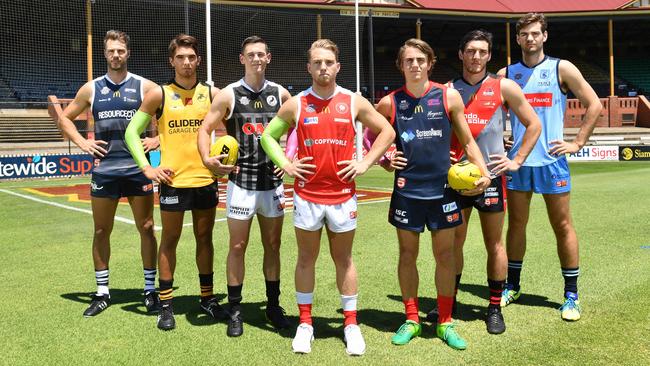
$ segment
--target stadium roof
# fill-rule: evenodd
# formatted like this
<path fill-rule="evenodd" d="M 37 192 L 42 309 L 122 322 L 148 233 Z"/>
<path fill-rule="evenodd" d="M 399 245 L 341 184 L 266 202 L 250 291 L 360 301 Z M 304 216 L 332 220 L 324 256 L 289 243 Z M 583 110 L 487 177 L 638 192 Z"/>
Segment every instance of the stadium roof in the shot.
<path fill-rule="evenodd" d="M 371 3 L 367 1 L 360 1 L 360 6 L 364 7 L 383 8 L 399 10 L 416 9 L 434 11 L 460 13 L 466 12 L 471 13 L 491 13 L 505 15 L 523 14 L 529 12 L 560 13 L 616 12 L 623 10 L 633 10 L 628 7 L 637 1 L 633 0 L 601 0 L 579 1 L 554 0 L 425 0 L 401 0 L 402 4 L 396 4 L 388 1 L 384 2 L 379 1 Z M 322 6 L 326 8 L 330 6 L 343 7 L 354 5 L 354 0 L 272 0 L 260 1 L 212 0 L 223 3 L 237 3 L 241 5 L 259 5 L 263 3 L 268 6 L 272 4 L 283 5 L 293 5 Z"/>

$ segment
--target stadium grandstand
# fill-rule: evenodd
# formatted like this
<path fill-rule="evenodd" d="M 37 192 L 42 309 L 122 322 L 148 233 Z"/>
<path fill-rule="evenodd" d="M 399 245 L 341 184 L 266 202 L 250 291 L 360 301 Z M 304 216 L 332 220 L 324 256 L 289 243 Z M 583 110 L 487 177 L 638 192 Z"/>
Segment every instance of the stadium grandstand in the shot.
<path fill-rule="evenodd" d="M 60 135 L 50 133 L 55 122 L 43 123 L 44 111 L 50 107 L 53 117 L 60 108 L 52 108 L 52 103 L 66 103 L 84 82 L 105 72 L 105 61 L 102 55 L 102 37 L 108 29 L 121 29 L 131 36 L 132 55 L 129 61 L 129 70 L 157 82 L 164 82 L 173 75 L 167 61 L 167 42 L 179 32 L 191 33 L 200 40 L 204 62 L 199 71 L 200 78 L 222 87 L 239 78 L 241 73 L 238 56 L 241 39 L 256 33 L 267 39 L 274 59 L 267 72 L 268 78 L 284 85 L 294 94 L 308 86 L 310 81 L 305 69 L 305 52 L 311 42 L 318 37 L 331 38 L 340 45 L 342 69 L 339 79 L 343 86 L 355 90 L 355 36 L 354 1 L 321 0 L 211 1 L 210 8 L 211 55 L 206 55 L 206 3 L 201 0 L 93 0 L 66 2 L 35 0 L 29 2 L 3 1 L 0 6 L 4 19 L 1 27 L 4 40 L 0 45 L 0 123 L 13 126 L 13 135 L 0 134 L 0 143 L 62 140 Z M 520 56 L 515 40 L 515 21 L 523 14 L 530 11 L 544 12 L 548 16 L 552 40 L 545 49 L 549 55 L 569 59 L 576 64 L 608 107 L 600 127 L 650 127 L 650 105 L 643 95 L 650 87 L 650 70 L 646 65 L 650 55 L 650 7 L 649 0 L 540 1 L 514 0 L 471 1 L 467 0 L 361 0 L 360 5 L 360 90 L 366 97 L 378 99 L 401 84 L 402 79 L 394 65 L 396 51 L 406 38 L 419 37 L 433 45 L 438 58 L 432 77 L 433 81 L 444 82 L 458 75 L 461 66 L 457 56 L 459 36 L 472 29 L 483 28 L 493 33 L 495 38 L 490 71 L 495 72 L 509 62 L 517 62 Z M 633 106 L 628 103 L 621 109 L 617 98 L 634 98 Z M 579 122 L 579 118 L 566 125 L 574 128 Z M 37 134 L 37 130 L 49 130 L 47 134 Z M 208 75 L 208 61 L 213 71 Z"/>

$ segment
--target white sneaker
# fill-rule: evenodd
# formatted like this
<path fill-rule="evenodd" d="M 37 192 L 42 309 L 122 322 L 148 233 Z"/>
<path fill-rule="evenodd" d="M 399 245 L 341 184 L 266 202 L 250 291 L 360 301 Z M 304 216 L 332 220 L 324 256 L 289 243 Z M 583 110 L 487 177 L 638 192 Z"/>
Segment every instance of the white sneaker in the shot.
<path fill-rule="evenodd" d="M 295 337 L 292 342 L 292 349 L 294 353 L 299 353 L 306 354 L 311 352 L 311 344 L 314 338 L 313 335 L 313 327 L 306 323 L 301 323 L 297 328 Z"/>
<path fill-rule="evenodd" d="M 346 353 L 350 355 L 357 356 L 363 355 L 365 353 L 366 345 L 359 326 L 355 324 L 351 324 L 346 326 L 344 330 L 344 337 L 346 344 Z"/>

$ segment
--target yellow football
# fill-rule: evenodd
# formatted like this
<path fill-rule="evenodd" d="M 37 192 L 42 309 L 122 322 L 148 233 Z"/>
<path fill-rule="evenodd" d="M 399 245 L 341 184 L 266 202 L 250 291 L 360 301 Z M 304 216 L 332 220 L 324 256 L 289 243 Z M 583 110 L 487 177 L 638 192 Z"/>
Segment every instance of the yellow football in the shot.
<path fill-rule="evenodd" d="M 480 179 L 482 175 L 478 167 L 474 164 L 468 161 L 462 161 L 451 166 L 448 172 L 448 182 L 450 187 L 458 191 L 462 191 L 475 188 L 475 182 Z"/>
<path fill-rule="evenodd" d="M 238 156 L 238 148 L 239 146 L 237 140 L 233 137 L 229 135 L 225 135 L 218 138 L 212 145 L 210 151 L 210 156 L 215 156 L 225 154 L 228 156 L 222 159 L 221 163 L 225 165 L 233 165 L 237 162 Z"/>

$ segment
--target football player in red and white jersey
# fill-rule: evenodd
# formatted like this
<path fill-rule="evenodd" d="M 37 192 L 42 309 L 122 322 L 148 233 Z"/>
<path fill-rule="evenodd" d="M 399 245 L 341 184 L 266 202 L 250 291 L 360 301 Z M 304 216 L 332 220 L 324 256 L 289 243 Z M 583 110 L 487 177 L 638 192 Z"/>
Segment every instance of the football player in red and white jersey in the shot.
<path fill-rule="evenodd" d="M 283 169 L 286 174 L 294 178 L 294 223 L 298 248 L 298 256 L 295 274 L 296 294 L 300 316 L 300 321 L 291 347 L 295 353 L 310 353 L 314 330 L 312 326 L 311 309 L 315 279 L 315 263 L 319 253 L 322 228 L 325 224 L 330 246 L 330 252 L 336 268 L 336 277 L 345 319 L 344 334 L 347 354 L 360 355 L 365 352 L 365 344 L 356 320 L 358 286 L 356 269 L 352 259 L 351 250 L 356 227 L 357 208 L 354 179 L 363 174 L 381 157 L 393 140 L 395 135 L 387 120 L 377 112 L 366 99 L 337 85 L 336 77 L 340 69 L 338 58 L 338 47 L 331 40 L 321 39 L 314 42 L 308 52 L 307 68 L 313 79 L 312 87 L 295 96 L 285 103 L 262 134 L 262 147 L 275 164 Z M 378 136 L 374 145 L 361 161 L 354 160 L 354 120 L 358 120 Z M 278 142 L 281 136 L 287 132 L 290 126 L 297 128 L 298 156 L 293 162 L 288 160 Z"/>

